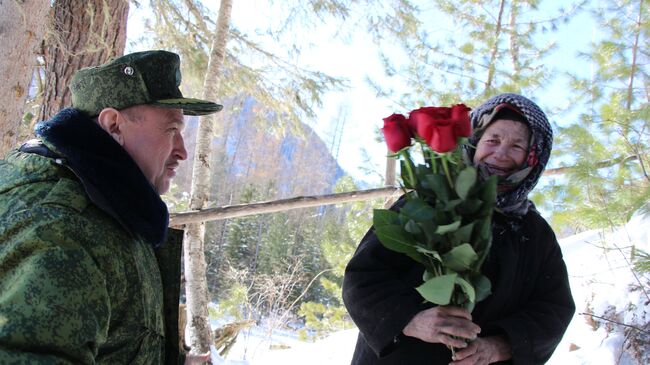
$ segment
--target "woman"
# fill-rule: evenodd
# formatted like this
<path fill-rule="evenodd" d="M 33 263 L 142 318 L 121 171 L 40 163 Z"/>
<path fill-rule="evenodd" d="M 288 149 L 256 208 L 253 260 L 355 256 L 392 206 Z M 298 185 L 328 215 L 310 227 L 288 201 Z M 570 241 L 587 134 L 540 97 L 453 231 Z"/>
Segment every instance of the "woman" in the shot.
<path fill-rule="evenodd" d="M 471 314 L 463 309 L 449 306 L 439 307 L 425 302 L 414 288 L 422 282 L 423 267 L 404 255 L 384 248 L 371 229 L 362 240 L 346 269 L 343 286 L 343 296 L 347 309 L 360 331 L 352 364 L 485 364 L 501 362 L 520 364 L 540 364 L 547 361 L 560 341 L 575 311 L 562 254 L 552 229 L 536 210 L 527 196 L 541 177 L 550 155 L 552 143 L 552 131 L 545 115 L 535 103 L 517 94 L 503 94 L 490 99 L 471 113 L 473 131 L 469 142 L 477 148 L 466 150 L 467 157 L 476 167 L 483 178 L 493 175 L 499 175 L 498 194 L 492 226 L 493 242 L 482 272 L 492 281 L 492 294 L 477 305 Z M 456 348 L 453 360 L 449 346 Z M 392 209 L 400 209 L 400 200 Z"/>

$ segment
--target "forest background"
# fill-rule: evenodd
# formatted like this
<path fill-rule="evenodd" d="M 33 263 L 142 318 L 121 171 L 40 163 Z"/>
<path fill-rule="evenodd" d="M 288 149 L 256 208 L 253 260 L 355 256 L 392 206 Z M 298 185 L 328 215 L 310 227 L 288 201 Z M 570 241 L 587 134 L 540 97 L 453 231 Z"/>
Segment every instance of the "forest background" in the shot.
<path fill-rule="evenodd" d="M 547 113 L 556 130 L 550 175 L 544 177 L 532 198 L 560 237 L 595 228 L 612 228 L 625 223 L 634 212 L 648 210 L 650 179 L 648 172 L 650 80 L 648 76 L 648 4 L 642 0 L 583 0 L 569 1 L 507 0 L 407 1 L 339 0 L 203 2 L 197 0 L 151 1 L 25 1 L 17 12 L 10 1 L 0 2 L 0 24 L 29 20 L 34 47 L 16 47 L 7 31 L 0 32 L 0 48 L 9 56 L 0 62 L 0 75 L 6 81 L 24 67 L 29 75 L 28 84 L 5 82 L 2 98 L 10 101 L 0 108 L 1 152 L 28 137 L 32 123 L 50 116 L 70 101 L 65 89 L 69 75 L 81 66 L 93 65 L 125 52 L 156 48 L 172 50 L 182 55 L 184 95 L 200 96 L 213 86 L 217 86 L 210 97 L 225 104 L 207 138 L 211 153 L 204 159 L 210 177 L 206 199 L 198 209 L 383 186 L 386 150 L 378 134 L 382 117 L 428 105 L 447 105 L 462 102 L 475 107 L 490 96 L 503 92 L 516 92 L 533 98 Z M 263 321 L 270 331 L 290 325 L 299 327 L 306 339 L 352 325 L 341 302 L 340 289 L 344 266 L 371 222 L 372 208 L 383 206 L 383 199 L 206 222 L 204 244 L 210 317 L 239 321 Z M 200 123 L 190 118 L 185 132 L 190 156 L 165 199 L 173 213 L 193 209 L 194 152 Z M 648 293 L 649 254 L 629 247 L 630 269 L 641 276 L 640 288 Z M 223 48 L 215 47 L 219 31 L 218 14 L 226 2 L 231 6 Z M 224 59 L 217 73 L 211 72 L 209 63 L 217 50 Z"/>

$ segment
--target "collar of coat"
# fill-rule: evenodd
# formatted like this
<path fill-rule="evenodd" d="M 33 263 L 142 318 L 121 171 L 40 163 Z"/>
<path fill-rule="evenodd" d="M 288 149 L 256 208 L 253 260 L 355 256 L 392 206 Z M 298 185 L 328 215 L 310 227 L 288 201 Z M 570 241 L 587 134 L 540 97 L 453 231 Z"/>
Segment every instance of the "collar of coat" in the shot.
<path fill-rule="evenodd" d="M 115 219 L 134 236 L 138 236 L 157 248 L 165 241 L 169 218 L 167 207 L 130 155 L 107 133 L 96 123 L 85 114 L 75 109 L 69 108 L 61 111 L 49 120 L 38 123 L 35 128 L 36 134 L 47 148 L 63 158 L 61 163 L 71 169 L 80 180 L 92 202 Z"/>

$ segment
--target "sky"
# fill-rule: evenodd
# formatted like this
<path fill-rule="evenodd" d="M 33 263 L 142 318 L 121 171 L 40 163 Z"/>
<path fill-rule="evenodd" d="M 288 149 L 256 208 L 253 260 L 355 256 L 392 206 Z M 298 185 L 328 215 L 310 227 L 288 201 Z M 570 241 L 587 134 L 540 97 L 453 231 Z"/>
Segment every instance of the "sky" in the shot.
<path fill-rule="evenodd" d="M 343 39 L 335 37 L 340 22 L 332 21 L 315 31 L 292 35 L 306 45 L 296 60 L 301 67 L 348 79 L 350 88 L 346 91 L 324 94 L 322 107 L 317 109 L 317 119 L 304 121 L 327 143 L 332 139 L 331 133 L 341 110 L 346 111 L 344 129 L 341 140 L 338 161 L 342 168 L 357 180 L 376 187 L 382 183 L 378 176 L 366 176 L 360 168 L 368 163 L 363 158 L 362 148 L 367 151 L 374 169 L 380 173 L 384 171 L 387 151 L 384 143 L 377 141 L 377 131 L 383 124 L 383 118 L 395 112 L 406 114 L 410 110 L 397 110 L 389 101 L 378 99 L 366 82 L 367 77 L 388 82 L 378 59 L 378 50 L 367 32 L 363 29 L 346 35 Z M 590 42 L 596 35 L 597 29 L 588 15 L 584 14 L 559 27 L 559 33 L 547 33 L 550 40 L 557 41 L 558 49 L 548 61 L 547 66 L 577 72 L 588 75 L 590 71 L 589 65 L 575 56 L 578 51 L 587 51 Z M 269 23 L 281 21 L 284 15 L 270 7 L 268 0 L 238 0 L 233 3 L 231 23 L 238 29 L 265 45 L 271 51 L 280 51 L 279 46 L 263 33 Z M 534 96 L 542 108 L 548 111 L 559 106 L 566 106 L 569 91 L 563 83 L 555 82 L 544 92 Z M 146 11 L 143 4 L 140 8 L 131 7 L 127 29 L 127 39 L 133 39 L 143 33 L 142 18 Z M 575 120 L 576 114 L 552 118 L 550 122 L 565 125 Z M 219 2 L 215 1 L 204 2 L 216 16 Z M 140 50 L 127 42 L 127 52 Z M 555 3 L 547 0 L 546 4 Z"/>

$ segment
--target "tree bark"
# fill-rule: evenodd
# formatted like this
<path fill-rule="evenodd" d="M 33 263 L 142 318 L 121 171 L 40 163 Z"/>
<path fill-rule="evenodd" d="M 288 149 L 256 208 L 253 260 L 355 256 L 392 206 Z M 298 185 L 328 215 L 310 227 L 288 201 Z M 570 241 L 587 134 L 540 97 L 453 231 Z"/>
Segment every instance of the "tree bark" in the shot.
<path fill-rule="evenodd" d="M 501 35 L 503 14 L 505 5 L 505 0 L 501 0 L 497 19 L 496 28 L 494 36 L 494 42 L 493 47 L 491 51 L 490 61 L 488 65 L 488 74 L 487 79 L 485 85 L 485 94 L 489 94 L 489 93 L 493 86 L 492 84 L 496 70 L 496 64 L 499 48 L 499 39 Z"/>
<path fill-rule="evenodd" d="M 208 295 L 204 247 L 205 227 L 203 223 L 191 224 L 186 227 L 184 241 L 185 254 L 184 259 L 186 283 L 187 313 L 189 326 L 188 333 L 189 344 L 192 348 L 192 353 L 204 353 L 208 351 L 212 342 L 212 336 L 208 313 Z M 213 126 L 217 120 L 218 114 L 213 114 L 205 117 L 199 125 L 193 168 L 190 208 L 194 210 L 202 210 L 208 201 L 208 197 L 210 189 L 210 156 L 211 144 L 214 133 Z M 220 5 L 216 35 L 213 40 L 208 68 L 205 78 L 203 97 L 209 100 L 215 100 L 221 77 L 221 70 L 226 52 L 225 48 L 229 31 L 232 6 L 232 0 L 222 0 Z"/>
<path fill-rule="evenodd" d="M 387 197 L 396 194 L 402 194 L 402 189 L 395 187 L 385 187 L 381 188 L 333 194 L 312 196 L 302 196 L 266 202 L 253 203 L 225 206 L 221 207 L 180 213 L 174 213 L 170 215 L 170 225 L 175 226 L 189 225 L 193 223 L 216 220 L 221 220 L 259 214 L 271 213 L 295 209 L 304 208 L 374 199 Z"/>
<path fill-rule="evenodd" d="M 71 106 L 71 96 L 68 86 L 73 75 L 76 71 L 82 68 L 101 64 L 113 57 L 120 56 L 124 53 L 126 41 L 126 29 L 129 6 L 128 0 L 57 0 L 54 5 L 53 27 L 45 39 L 44 49 L 45 71 L 45 82 L 40 120 L 48 119 L 62 108 Z"/>
<path fill-rule="evenodd" d="M 634 81 L 634 77 L 636 72 L 637 64 L 637 56 L 639 48 L 639 40 L 642 29 L 643 5 L 643 0 L 640 0 L 639 5 L 638 18 L 637 16 L 635 31 L 635 38 L 632 50 L 632 63 L 630 69 L 630 76 L 628 86 L 626 101 L 626 110 L 630 111 L 632 107 L 633 97 Z"/>
<path fill-rule="evenodd" d="M 46 0 L 26 0 L 22 1 L 8 0 L 0 0 L 0 48 L 2 55 L 0 59 L 0 101 L 0 159 L 16 145 L 19 129 L 24 111 L 24 107 L 37 58 L 38 50 L 49 21 L 50 1 Z"/>

